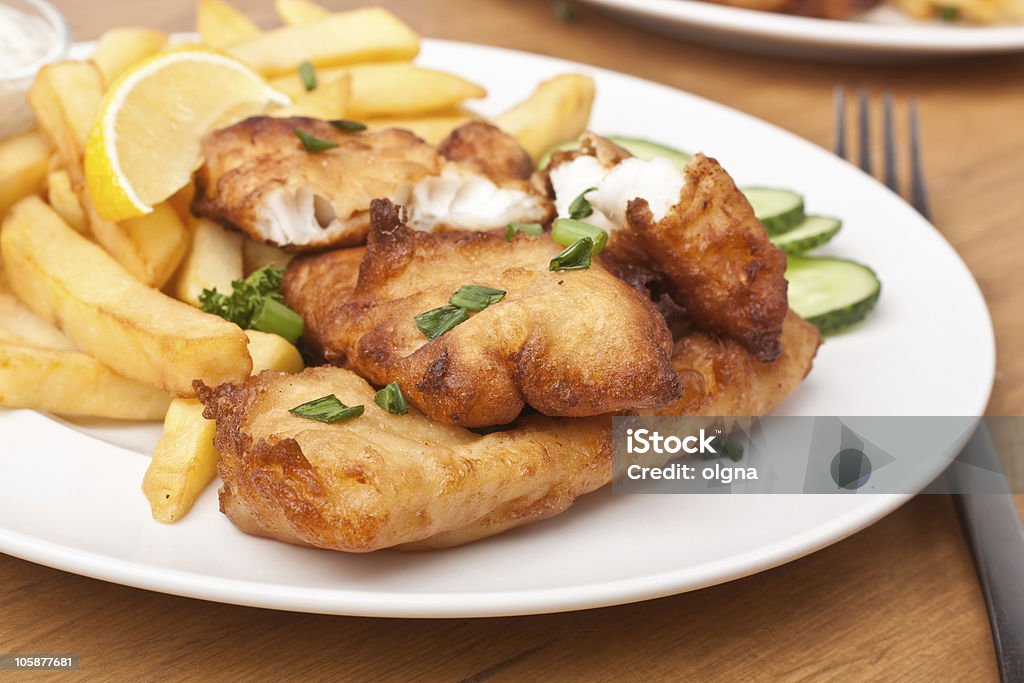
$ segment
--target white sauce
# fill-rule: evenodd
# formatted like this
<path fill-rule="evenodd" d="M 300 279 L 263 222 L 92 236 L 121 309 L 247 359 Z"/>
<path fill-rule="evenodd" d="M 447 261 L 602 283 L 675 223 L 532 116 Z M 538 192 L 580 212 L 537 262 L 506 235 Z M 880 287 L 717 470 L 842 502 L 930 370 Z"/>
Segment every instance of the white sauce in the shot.
<path fill-rule="evenodd" d="M 0 5 L 0 75 L 5 75 L 24 70 L 37 64 L 46 57 L 53 47 L 56 38 L 52 29 L 41 17 L 31 15 L 6 5 Z"/>
<path fill-rule="evenodd" d="M 424 178 L 413 187 L 411 201 L 409 205 L 411 228 L 429 231 L 441 223 L 451 229 L 466 230 L 484 230 L 502 228 L 513 222 L 523 222 L 535 219 L 544 210 L 537 196 L 523 190 L 500 187 L 486 177 L 461 168 L 455 164 L 447 164 L 440 175 Z"/>
<path fill-rule="evenodd" d="M 27 92 L 37 69 L 45 60 L 61 57 L 57 54 L 58 42 L 61 38 L 53 26 L 40 16 L 32 15 L 0 3 L 0 139 L 29 128 L 34 118 L 28 103 Z"/>
<path fill-rule="evenodd" d="M 639 197 L 647 200 L 655 221 L 661 220 L 678 201 L 685 179 L 681 171 L 669 159 L 655 158 L 648 161 L 630 157 L 608 170 L 593 156 L 580 156 L 568 163 L 562 164 L 551 171 L 550 178 L 556 195 L 555 204 L 560 217 L 569 216 L 569 205 L 584 191 L 592 187 L 598 188 L 586 195 L 595 211 L 585 221 L 610 232 L 623 224 L 628 201 Z"/>

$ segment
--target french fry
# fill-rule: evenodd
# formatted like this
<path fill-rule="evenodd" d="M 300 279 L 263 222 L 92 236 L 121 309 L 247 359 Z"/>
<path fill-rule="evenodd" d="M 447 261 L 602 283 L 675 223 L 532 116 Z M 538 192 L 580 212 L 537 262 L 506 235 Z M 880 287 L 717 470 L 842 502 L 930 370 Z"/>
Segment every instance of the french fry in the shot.
<path fill-rule="evenodd" d="M 296 254 L 289 253 L 277 247 L 265 244 L 248 238 L 244 238 L 243 245 L 243 253 L 244 273 L 246 277 L 253 272 L 267 265 L 273 265 L 284 270 Z"/>
<path fill-rule="evenodd" d="M 142 484 L 142 490 L 150 504 L 153 517 L 159 521 L 170 523 L 178 520 L 188 512 L 202 491 L 214 478 L 219 455 L 214 446 L 215 422 L 203 418 L 203 406 L 195 399 L 175 399 L 166 412 L 163 435 L 157 445 Z M 279 336 L 247 329 L 255 374 L 266 369 L 294 373 L 302 370 L 303 362 L 296 348 Z"/>
<path fill-rule="evenodd" d="M 232 45 L 253 39 L 263 32 L 247 17 L 241 12 L 223 0 L 199 0 L 197 7 L 197 29 L 203 44 L 218 49 L 222 49 Z"/>
<path fill-rule="evenodd" d="M 252 374 L 256 375 L 266 370 L 273 370 L 291 373 L 297 373 L 303 370 L 304 364 L 301 356 L 296 347 L 278 335 L 254 330 L 246 330 L 245 333 L 249 340 L 249 347 L 253 362 Z"/>
<path fill-rule="evenodd" d="M 200 379 L 211 385 L 241 380 L 249 375 L 253 364 L 246 348 L 247 338 L 237 326 L 178 301 L 140 283 L 104 251 L 68 227 L 53 210 L 38 198 L 28 197 L 13 207 L 0 230 L 0 253 L 12 287 L 19 299 L 44 320 L 58 325 L 75 345 L 123 376 L 153 386 L 179 397 L 193 396 L 192 379 Z"/>
<path fill-rule="evenodd" d="M 85 191 L 80 197 L 89 219 L 90 232 L 98 244 L 141 283 L 152 287 L 161 288 L 168 282 L 188 251 L 188 229 L 167 202 L 154 206 L 154 211 L 146 215 L 118 223 L 111 222 L 99 216 Z"/>
<path fill-rule="evenodd" d="M 40 318 L 18 300 L 11 289 L 4 270 L 0 267 L 0 344 L 4 344 L 63 351 L 75 351 L 75 347 L 56 327 Z"/>
<path fill-rule="evenodd" d="M 30 103 L 42 127 L 52 139 L 73 187 L 78 193 L 92 235 L 99 244 L 143 284 L 159 287 L 166 283 L 181 261 L 188 247 L 187 231 L 173 210 L 158 206 L 153 213 L 121 223 L 114 223 L 101 218 L 93 207 L 86 188 L 81 162 L 89 132 L 103 96 L 104 84 L 96 64 L 85 62 L 61 62 L 44 67 L 39 73 L 29 95 Z"/>
<path fill-rule="evenodd" d="M 387 117 L 368 119 L 364 121 L 370 130 L 377 130 L 385 128 L 403 128 L 412 132 L 424 140 L 432 144 L 437 144 L 446 137 L 452 130 L 466 122 L 482 118 L 470 112 L 460 109 L 454 109 L 425 116 L 411 117 Z"/>
<path fill-rule="evenodd" d="M 29 101 L 41 128 L 50 136 L 65 167 L 69 172 L 76 187 L 82 184 L 81 157 L 105 88 L 102 76 L 95 64 L 84 62 L 64 61 L 44 66 L 38 73 L 29 94 Z"/>
<path fill-rule="evenodd" d="M 117 223 L 118 228 L 126 238 L 130 249 L 119 261 L 142 283 L 159 289 L 169 281 L 187 254 L 189 243 L 189 231 L 176 212 L 167 201 L 157 205 L 151 213 Z"/>
<path fill-rule="evenodd" d="M 47 199 L 49 203 L 65 222 L 78 232 L 83 233 L 87 230 L 87 220 L 78 195 L 74 189 L 68 172 L 62 168 L 49 173 L 47 180 Z"/>
<path fill-rule="evenodd" d="M 40 191 L 46 177 L 51 146 L 48 140 L 38 131 L 29 131 L 0 142 L 0 218 L 4 215 L 12 205 L 22 198 Z"/>
<path fill-rule="evenodd" d="M 343 118 L 349 115 L 349 105 L 351 98 L 351 79 L 347 74 L 342 77 L 319 85 L 314 90 L 302 93 L 292 98 L 292 105 L 274 112 L 274 116 L 305 116 L 327 120 Z"/>
<path fill-rule="evenodd" d="M 26 408 L 60 414 L 138 420 L 158 419 L 166 411 L 171 399 L 167 394 L 150 386 L 121 377 L 86 353 L 35 348 L 0 343 L 0 405 L 13 408 Z"/>
<path fill-rule="evenodd" d="M 188 184 L 169 198 L 167 201 L 186 225 L 192 221 L 191 204 L 195 194 L 195 187 L 194 182 L 190 180 Z"/>
<path fill-rule="evenodd" d="M 330 10 L 310 0 L 274 0 L 275 11 L 282 23 L 290 25 L 310 23 L 324 19 L 331 14 Z"/>
<path fill-rule="evenodd" d="M 231 283 L 244 277 L 243 273 L 242 234 L 228 230 L 208 219 L 197 219 L 194 224 L 191 248 L 176 276 L 173 290 L 175 298 L 195 306 L 199 306 L 199 298 L 204 289 L 216 289 L 224 294 L 232 291 Z"/>
<path fill-rule="evenodd" d="M 227 53 L 269 77 L 294 72 L 302 62 L 307 61 L 318 67 L 328 67 L 370 61 L 410 60 L 419 52 L 419 37 L 415 32 L 390 12 L 382 8 L 372 7 L 333 14 L 315 23 L 291 25 L 268 31 L 259 36 L 226 48 Z"/>
<path fill-rule="evenodd" d="M 203 418 L 203 406 L 197 399 L 174 399 L 166 411 L 162 436 L 158 442 L 142 482 L 142 490 L 150 505 L 153 518 L 164 523 L 175 522 L 187 513 L 201 493 L 215 476 L 219 455 L 213 443 L 216 422 Z"/>
<path fill-rule="evenodd" d="M 535 160 L 556 144 L 575 139 L 587 128 L 595 92 L 593 79 L 580 74 L 564 74 L 541 83 L 530 97 L 494 119 L 495 125 L 517 138 Z"/>
<path fill-rule="evenodd" d="M 168 35 L 160 31 L 150 29 L 131 27 L 110 29 L 101 36 L 91 59 L 96 65 L 103 77 L 105 84 L 109 85 L 115 78 L 128 68 L 163 49 L 168 42 Z"/>
<path fill-rule="evenodd" d="M 316 70 L 320 87 L 346 75 L 351 78 L 351 99 L 347 116 L 358 119 L 389 116 L 411 116 L 450 109 L 469 99 L 486 97 L 486 89 L 459 76 L 443 71 L 421 67 L 407 62 L 365 64 Z M 294 98 L 301 96 L 306 91 L 298 72 L 272 79 L 271 84 L 277 89 Z"/>

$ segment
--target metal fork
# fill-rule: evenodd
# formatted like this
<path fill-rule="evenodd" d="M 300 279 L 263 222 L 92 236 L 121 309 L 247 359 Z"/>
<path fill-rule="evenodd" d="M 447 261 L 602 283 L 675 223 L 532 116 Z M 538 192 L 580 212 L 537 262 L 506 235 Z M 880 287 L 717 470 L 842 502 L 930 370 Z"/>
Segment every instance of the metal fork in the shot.
<path fill-rule="evenodd" d="M 987 428 L 983 423 L 952 467 L 947 470 L 948 480 L 964 532 L 969 543 L 985 598 L 1001 681 L 1024 681 L 1024 528 L 1008 488 L 1005 493 L 964 494 L 971 489 L 969 463 L 980 464 L 989 471 L 1002 472 L 1002 466 L 987 436 Z M 923 173 L 916 99 L 908 100 L 908 116 L 910 172 L 910 204 L 926 219 L 931 220 Z M 893 192 L 900 193 L 896 159 L 897 151 L 892 95 L 886 92 L 882 99 L 883 143 L 884 158 L 882 180 Z M 872 174 L 870 102 L 867 90 L 860 89 L 857 102 L 858 164 L 867 174 Z M 834 90 L 836 138 L 835 154 L 849 160 L 846 136 L 846 95 L 842 86 Z"/>
<path fill-rule="evenodd" d="M 908 102 L 909 151 L 911 179 L 911 195 L 908 200 L 920 214 L 930 221 L 931 217 L 924 180 L 923 167 L 921 156 L 917 106 L 916 99 L 910 98 Z M 884 165 L 883 181 L 892 192 L 900 193 L 896 158 L 897 152 L 892 93 L 884 93 L 883 98 L 883 135 Z M 861 89 L 858 94 L 858 131 L 859 167 L 869 174 L 873 173 L 871 146 L 871 128 L 869 95 L 866 89 Z M 849 159 L 846 140 L 846 95 L 843 86 L 837 86 L 834 92 L 835 114 L 835 153 L 843 159 Z"/>

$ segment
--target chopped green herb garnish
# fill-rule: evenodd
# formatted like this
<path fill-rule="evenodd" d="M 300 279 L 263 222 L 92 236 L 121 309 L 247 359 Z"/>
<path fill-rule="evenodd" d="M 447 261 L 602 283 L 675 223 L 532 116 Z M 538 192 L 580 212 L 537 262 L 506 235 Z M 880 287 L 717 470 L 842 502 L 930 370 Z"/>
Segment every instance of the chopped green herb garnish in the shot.
<path fill-rule="evenodd" d="M 408 405 L 398 383 L 394 381 L 375 393 L 374 401 L 375 403 L 390 414 L 401 415 L 408 413 Z"/>
<path fill-rule="evenodd" d="M 418 328 L 428 339 L 432 340 L 442 335 L 459 324 L 469 319 L 469 313 L 464 309 L 456 306 L 447 305 L 419 314 L 414 318 Z"/>
<path fill-rule="evenodd" d="M 279 335 L 294 345 L 302 335 L 304 327 L 304 322 L 301 316 L 284 304 L 269 297 L 263 297 L 259 306 L 250 321 L 250 328 Z"/>
<path fill-rule="evenodd" d="M 543 232 L 543 226 L 538 223 L 510 223 L 507 227 L 505 233 L 505 240 L 511 242 L 517 233 L 521 232 L 528 235 L 535 236 L 540 236 Z"/>
<path fill-rule="evenodd" d="M 307 92 L 314 90 L 317 86 L 317 78 L 315 70 L 312 64 L 308 61 L 303 61 L 299 66 L 298 71 L 304 87 Z"/>
<path fill-rule="evenodd" d="M 744 447 L 741 443 L 725 435 L 718 435 L 711 438 L 711 443 L 718 455 L 707 453 L 703 456 L 705 460 L 710 459 L 726 457 L 735 462 L 739 461 L 743 458 L 744 452 Z"/>
<path fill-rule="evenodd" d="M 327 122 L 337 129 L 344 132 L 358 132 L 366 130 L 367 128 L 366 124 L 357 121 L 345 119 L 334 119 Z"/>
<path fill-rule="evenodd" d="M 596 190 L 596 187 L 590 187 L 584 191 L 573 200 L 569 207 L 569 218 L 574 219 L 579 219 L 586 218 L 593 214 L 593 207 L 586 198 L 587 194 Z"/>
<path fill-rule="evenodd" d="M 306 151 L 312 153 L 319 153 L 339 146 L 337 143 L 317 137 L 300 129 L 296 128 L 294 131 L 296 135 L 301 141 Z"/>
<path fill-rule="evenodd" d="M 357 417 L 363 414 L 365 406 L 361 405 L 349 407 L 342 403 L 333 393 L 292 408 L 289 412 L 297 416 L 326 423 L 333 423 Z"/>
<path fill-rule="evenodd" d="M 588 237 L 583 237 L 574 242 L 550 261 L 549 266 L 549 271 L 573 270 L 588 269 L 591 264 L 594 241 Z"/>
<path fill-rule="evenodd" d="M 959 9 L 955 6 L 947 5 L 945 6 L 939 6 L 937 11 L 938 15 L 938 18 L 944 21 L 950 22 L 958 20 L 959 16 Z"/>
<path fill-rule="evenodd" d="M 229 296 L 214 289 L 205 289 L 199 297 L 200 307 L 203 311 L 219 316 L 245 329 L 254 328 L 254 318 L 267 299 L 280 305 L 281 308 L 290 312 L 301 322 L 301 318 L 284 305 L 280 289 L 284 270 L 269 264 L 251 274 L 243 280 L 232 281 L 232 292 Z M 286 331 L 293 334 L 296 323 L 293 319 Z M 278 317 L 283 317 L 281 311 L 274 307 Z M 272 316 L 274 312 L 268 312 L 263 315 Z"/>
<path fill-rule="evenodd" d="M 464 285 L 449 298 L 449 304 L 472 311 L 480 311 L 491 305 L 499 302 L 505 295 L 505 291 L 484 286 L 474 285 Z"/>
<path fill-rule="evenodd" d="M 590 238 L 593 242 L 593 255 L 600 253 L 606 245 L 608 238 L 608 232 L 589 223 L 569 218 L 558 218 L 552 224 L 551 238 L 560 245 L 567 246 L 584 237 Z"/>

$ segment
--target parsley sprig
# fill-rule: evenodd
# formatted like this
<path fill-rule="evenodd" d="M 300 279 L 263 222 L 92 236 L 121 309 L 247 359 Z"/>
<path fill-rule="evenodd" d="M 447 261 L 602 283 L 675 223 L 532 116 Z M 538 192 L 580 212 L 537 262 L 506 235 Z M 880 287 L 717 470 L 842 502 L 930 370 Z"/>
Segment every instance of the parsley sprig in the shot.
<path fill-rule="evenodd" d="M 302 317 L 284 305 L 280 290 L 284 271 L 269 263 L 244 279 L 232 281 L 232 292 L 229 296 L 215 289 L 204 289 L 199 298 L 200 308 L 205 312 L 220 316 L 244 329 L 258 329 L 262 331 L 278 334 L 293 343 L 301 336 L 303 329 Z"/>

